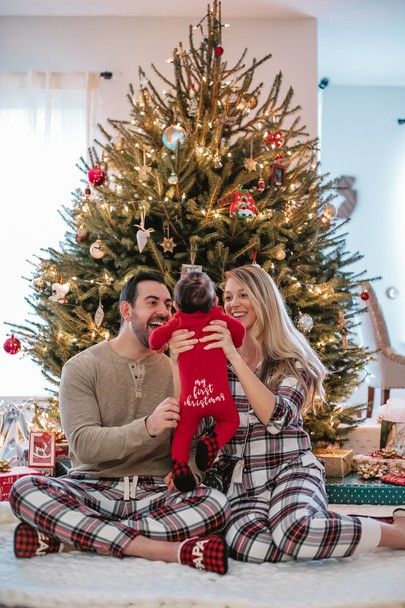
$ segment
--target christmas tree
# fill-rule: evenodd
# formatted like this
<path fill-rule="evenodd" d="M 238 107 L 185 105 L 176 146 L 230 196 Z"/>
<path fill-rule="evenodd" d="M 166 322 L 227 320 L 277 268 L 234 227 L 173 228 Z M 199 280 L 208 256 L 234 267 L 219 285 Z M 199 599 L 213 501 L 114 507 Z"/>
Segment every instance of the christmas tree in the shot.
<path fill-rule="evenodd" d="M 282 74 L 276 73 L 269 94 L 262 99 L 263 83 L 254 84 L 256 68 L 272 56 L 245 65 L 246 49 L 233 67 L 228 66 L 221 40 L 223 28 L 220 2 L 214 1 L 198 25 L 190 27 L 188 48 L 179 43 L 172 56 L 173 76 L 171 81 L 152 66 L 164 89 L 156 85 L 139 69 L 139 91 L 130 86 L 130 118 L 126 121 L 110 120 L 107 127 L 100 126 L 102 136 L 80 165 L 89 183 L 74 193 L 73 205 L 62 212 L 69 228 L 59 250 L 47 248 L 33 263 L 32 292 L 27 299 L 38 317 L 25 325 L 12 327 L 24 340 L 28 356 L 39 363 L 47 380 L 57 385 L 63 363 L 78 352 L 117 333 L 119 325 L 118 297 L 123 284 L 138 271 L 157 271 L 171 287 L 188 267 L 202 267 L 220 287 L 226 269 L 249 263 L 258 263 L 274 277 L 286 300 L 293 322 L 304 332 L 331 373 L 326 381 L 327 401 L 321 412 L 305 421 L 314 443 L 335 441 L 340 423 L 354 424 L 354 409 L 340 406 L 358 384 L 359 373 L 370 355 L 349 341 L 360 306 L 357 290 L 361 275 L 350 272 L 350 265 L 362 257 L 345 251 L 345 236 L 334 216 L 333 189 L 319 171 L 316 140 L 308 138 L 299 116 L 300 106 L 294 106 L 292 87 L 282 94 Z"/>

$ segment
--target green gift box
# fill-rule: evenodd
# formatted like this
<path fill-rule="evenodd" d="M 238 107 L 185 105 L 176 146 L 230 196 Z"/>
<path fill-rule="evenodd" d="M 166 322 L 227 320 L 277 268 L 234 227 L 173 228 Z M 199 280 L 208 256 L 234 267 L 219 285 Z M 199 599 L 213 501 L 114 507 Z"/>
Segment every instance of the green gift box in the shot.
<path fill-rule="evenodd" d="M 405 505 L 405 486 L 396 486 L 391 484 L 383 483 L 378 479 L 371 479 L 367 480 L 361 479 L 355 474 L 351 474 L 344 478 L 327 479 L 326 489 L 330 503 L 339 504 L 359 504 L 382 505 Z"/>

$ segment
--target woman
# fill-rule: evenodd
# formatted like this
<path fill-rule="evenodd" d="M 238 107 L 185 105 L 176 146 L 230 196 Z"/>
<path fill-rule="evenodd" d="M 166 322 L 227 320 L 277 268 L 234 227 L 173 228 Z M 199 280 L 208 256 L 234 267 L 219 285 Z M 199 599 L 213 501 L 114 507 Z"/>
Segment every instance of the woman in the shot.
<path fill-rule="evenodd" d="M 242 321 L 247 331 L 243 346 L 236 351 L 225 323 L 214 321 L 204 329 L 209 333 L 200 340 L 206 342 L 206 349 L 222 348 L 228 360 L 231 391 L 239 411 L 241 423 L 236 435 L 222 450 L 208 478 L 220 479 L 231 505 L 232 513 L 225 530 L 225 534 L 231 557 L 237 560 L 257 563 L 283 561 L 289 559 L 314 559 L 349 556 L 381 546 L 405 549 L 405 510 L 395 510 L 393 525 L 371 519 L 341 515 L 328 511 L 323 467 L 312 453 L 309 437 L 303 428 L 302 413 L 322 402 L 324 395 L 322 384 L 326 371 L 316 354 L 288 316 L 283 299 L 271 277 L 257 265 L 248 265 L 227 272 L 224 293 L 224 311 Z M 192 331 L 178 336 L 171 343 L 173 356 L 193 347 Z"/>

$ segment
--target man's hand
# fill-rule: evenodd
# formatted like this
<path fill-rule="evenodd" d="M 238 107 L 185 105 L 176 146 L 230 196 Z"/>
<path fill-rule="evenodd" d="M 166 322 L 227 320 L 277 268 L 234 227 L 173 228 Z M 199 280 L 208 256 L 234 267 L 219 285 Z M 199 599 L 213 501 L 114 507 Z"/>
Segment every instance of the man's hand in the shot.
<path fill-rule="evenodd" d="M 180 417 L 180 409 L 178 400 L 172 397 L 168 397 L 156 407 L 153 413 L 146 418 L 145 424 L 149 435 L 154 436 L 160 435 L 162 433 L 167 429 L 176 428 Z"/>

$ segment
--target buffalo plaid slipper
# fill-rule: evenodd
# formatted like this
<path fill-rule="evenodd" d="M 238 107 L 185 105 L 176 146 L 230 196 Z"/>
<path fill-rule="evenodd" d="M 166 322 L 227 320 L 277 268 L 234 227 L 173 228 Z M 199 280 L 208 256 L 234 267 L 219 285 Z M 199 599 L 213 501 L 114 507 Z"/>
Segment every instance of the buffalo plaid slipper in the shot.
<path fill-rule="evenodd" d="M 14 534 L 14 553 L 17 558 L 28 558 L 38 556 L 43 556 L 47 554 L 61 552 L 63 549 L 63 544 L 56 538 L 40 531 L 25 523 L 20 523 L 16 528 Z"/>
<path fill-rule="evenodd" d="M 224 541 L 220 535 L 213 535 L 205 537 L 188 539 L 182 542 L 178 551 L 178 563 L 190 566 L 194 568 L 210 572 L 214 572 L 223 575 L 227 573 L 228 569 L 228 561 L 227 550 Z"/>
<path fill-rule="evenodd" d="M 181 463 L 173 459 L 172 464 L 172 476 L 173 482 L 177 489 L 182 492 L 185 492 L 194 490 L 196 486 L 196 481 L 194 476 L 189 466 L 185 463 Z"/>
<path fill-rule="evenodd" d="M 212 433 L 201 438 L 197 445 L 196 450 L 195 461 L 198 468 L 202 471 L 204 471 L 211 467 L 219 451 L 219 447 L 216 434 Z"/>

